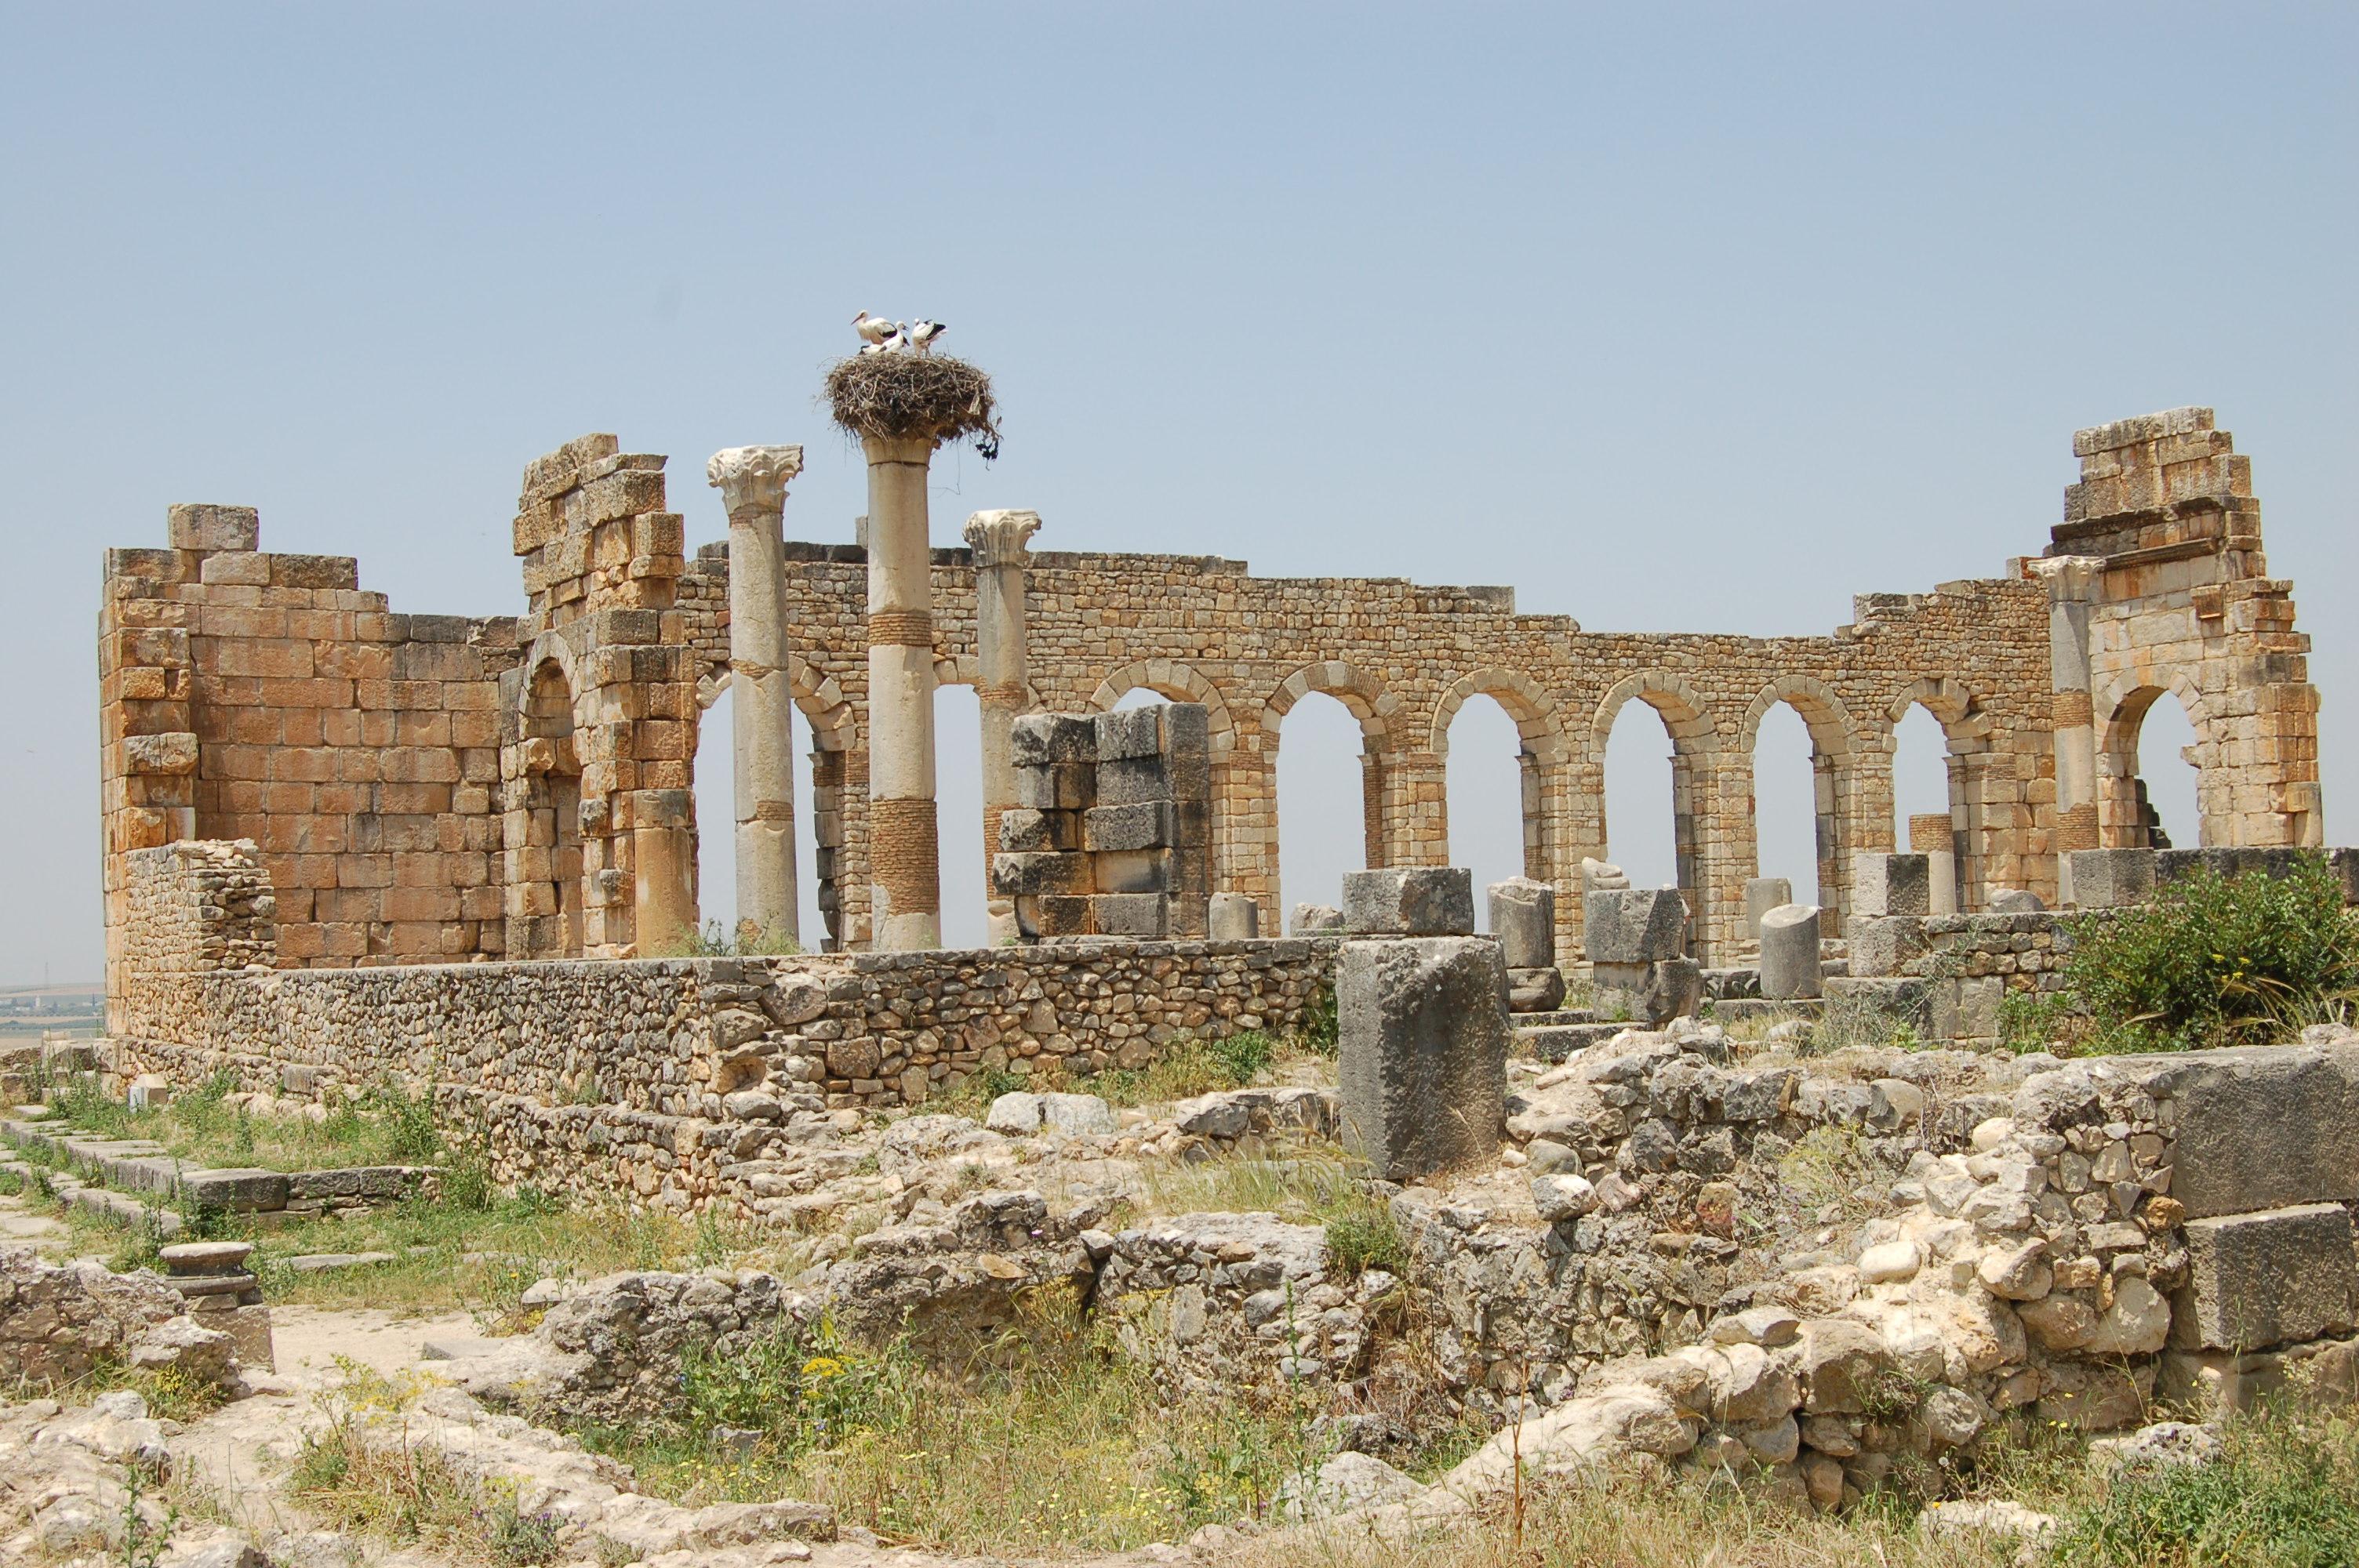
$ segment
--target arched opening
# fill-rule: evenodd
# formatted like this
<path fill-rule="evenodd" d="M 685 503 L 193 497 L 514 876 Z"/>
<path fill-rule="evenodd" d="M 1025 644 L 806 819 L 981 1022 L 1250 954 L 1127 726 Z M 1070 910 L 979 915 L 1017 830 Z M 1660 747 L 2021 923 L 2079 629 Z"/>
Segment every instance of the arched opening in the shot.
<path fill-rule="evenodd" d="M 1170 699 L 1162 693 L 1148 687 L 1134 687 L 1124 693 L 1114 705 L 1115 711 L 1168 703 Z"/>
<path fill-rule="evenodd" d="M 527 842 L 523 867 L 527 891 L 527 927 L 524 957 L 579 957 L 583 950 L 582 879 L 583 860 L 581 830 L 581 767 L 574 741 L 575 726 L 572 695 L 563 670 L 551 659 L 534 671 L 526 710 Z"/>
<path fill-rule="evenodd" d="M 1821 869 L 1835 852 L 1832 838 L 1836 809 L 1832 760 L 1820 752 L 1801 714 L 1791 704 L 1779 700 L 1766 711 L 1756 730 L 1752 766 L 1756 876 L 1787 879 L 1796 903 L 1824 905 L 1832 902 L 1821 886 Z"/>
<path fill-rule="evenodd" d="M 2189 849 L 2201 847 L 2201 772 L 2197 751 L 2199 736 L 2177 691 L 2147 687 L 2131 694 L 2120 706 L 2108 741 L 2113 809 L 2108 815 L 2117 832 L 2112 842 L 2135 847 Z"/>
<path fill-rule="evenodd" d="M 1664 717 L 1647 701 L 1636 697 L 1624 702 L 1614 718 L 1605 751 L 1605 837 L 1607 860 L 1621 868 L 1634 888 L 1685 885 L 1680 853 L 1679 808 L 1673 741 Z"/>
<path fill-rule="evenodd" d="M 699 842 L 699 917 L 708 930 L 716 925 L 728 933 L 737 925 L 734 687 L 725 687 L 701 716 L 694 777 Z M 818 853 L 821 819 L 813 775 L 813 732 L 799 708 L 790 716 L 790 753 L 794 761 L 799 941 L 807 952 L 819 950 L 828 928 L 823 914 Z"/>
<path fill-rule="evenodd" d="M 1276 785 L 1279 897 L 1291 903 L 1340 904 L 1343 873 L 1366 867 L 1366 769 L 1360 721 L 1340 699 L 1314 691 L 1297 701 L 1282 720 L 1276 765 Z"/>
<path fill-rule="evenodd" d="M 1492 883 L 1527 873 L 1528 825 L 1538 802 L 1527 800 L 1527 779 L 1536 779 L 1515 719 L 1495 698 L 1479 692 L 1466 700 L 1449 724 L 1446 773 L 1448 844 L 1447 864 L 1470 869 L 1475 891 L 1478 929 L 1488 932 L 1488 903 L 1481 891 Z"/>
<path fill-rule="evenodd" d="M 1940 719 L 1921 703 L 1911 703 L 1895 728 L 1895 750 L 1893 757 L 1894 844 L 1901 853 L 1919 848 L 1912 840 L 1912 821 L 1939 817 L 1953 820 L 1953 773 L 1949 739 Z"/>
<path fill-rule="evenodd" d="M 980 704 L 973 685 L 937 684 L 934 694 L 937 817 L 941 939 L 944 948 L 982 948 L 988 943 L 987 904 L 988 864 L 984 842 Z"/>

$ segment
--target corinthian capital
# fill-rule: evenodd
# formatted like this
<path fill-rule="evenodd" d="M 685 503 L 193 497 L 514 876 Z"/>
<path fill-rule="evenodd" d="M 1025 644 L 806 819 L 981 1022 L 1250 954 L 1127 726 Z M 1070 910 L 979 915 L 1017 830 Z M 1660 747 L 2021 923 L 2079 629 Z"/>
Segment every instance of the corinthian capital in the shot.
<path fill-rule="evenodd" d="M 963 527 L 963 537 L 973 552 L 977 570 L 1002 566 L 1021 566 L 1026 562 L 1027 540 L 1041 527 L 1041 520 L 1037 511 L 1003 509 L 973 513 Z"/>
<path fill-rule="evenodd" d="M 722 491 L 725 510 L 734 518 L 743 510 L 776 514 L 783 511 L 787 484 L 801 470 L 803 449 L 799 445 L 746 446 L 721 450 L 709 460 L 707 469 L 708 482 Z"/>
<path fill-rule="evenodd" d="M 2089 598 L 2104 564 L 2103 557 L 2072 556 L 2033 557 L 2027 563 L 2032 574 L 2046 582 L 2051 600 L 2085 600 Z"/>

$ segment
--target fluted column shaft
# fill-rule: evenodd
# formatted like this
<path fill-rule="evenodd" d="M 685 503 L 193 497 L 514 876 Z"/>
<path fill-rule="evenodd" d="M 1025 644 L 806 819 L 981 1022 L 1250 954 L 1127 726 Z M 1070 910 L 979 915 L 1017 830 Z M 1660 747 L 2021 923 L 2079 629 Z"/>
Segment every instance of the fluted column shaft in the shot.
<path fill-rule="evenodd" d="M 800 446 L 733 448 L 715 455 L 708 464 L 708 481 L 723 491 L 730 524 L 730 645 L 735 817 L 736 924 L 740 937 L 766 935 L 800 943 L 791 720 L 793 700 L 788 668 L 782 515 L 787 482 L 800 471 Z"/>
<path fill-rule="evenodd" d="M 878 950 L 913 950 L 940 946 L 939 859 L 933 715 L 934 660 L 927 483 L 933 444 L 929 440 L 864 438 L 869 479 L 868 568 L 869 858 L 871 877 L 873 946 Z"/>

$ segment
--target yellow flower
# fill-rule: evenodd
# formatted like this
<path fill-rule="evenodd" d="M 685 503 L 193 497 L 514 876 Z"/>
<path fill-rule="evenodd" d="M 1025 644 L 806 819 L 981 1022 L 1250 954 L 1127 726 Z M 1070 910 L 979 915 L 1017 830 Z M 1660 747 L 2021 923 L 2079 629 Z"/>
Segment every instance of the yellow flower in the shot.
<path fill-rule="evenodd" d="M 842 1375 L 845 1369 L 842 1364 L 834 1357 L 822 1356 L 809 1359 L 801 1368 L 802 1374 L 809 1377 L 832 1378 Z"/>

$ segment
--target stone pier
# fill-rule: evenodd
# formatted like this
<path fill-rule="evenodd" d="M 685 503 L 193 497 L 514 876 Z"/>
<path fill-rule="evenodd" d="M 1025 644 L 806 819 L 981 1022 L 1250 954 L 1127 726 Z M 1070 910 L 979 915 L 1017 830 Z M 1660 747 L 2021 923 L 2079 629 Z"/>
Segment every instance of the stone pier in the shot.
<path fill-rule="evenodd" d="M 2049 595 L 2049 638 L 2053 696 L 2052 716 L 2056 784 L 2054 842 L 2061 902 L 2069 904 L 2075 900 L 2069 875 L 2072 854 L 2100 848 L 2096 738 L 2093 704 L 2089 634 L 2093 590 L 2104 562 L 2088 557 L 2060 556 L 2034 561 L 2033 568 L 2046 585 Z"/>
<path fill-rule="evenodd" d="M 803 466 L 800 446 L 757 446 L 724 449 L 708 460 L 708 482 L 721 490 L 729 522 L 729 664 L 734 703 L 732 739 L 734 773 L 736 921 L 739 933 L 799 942 L 791 718 L 793 700 L 788 671 L 782 518 L 787 485 Z"/>
<path fill-rule="evenodd" d="M 867 622 L 870 737 L 869 814 L 873 946 L 880 951 L 940 947 L 940 889 L 933 707 L 933 628 L 927 485 L 934 443 L 927 438 L 864 438 L 869 474 L 867 546 Z"/>
<path fill-rule="evenodd" d="M 991 863 L 1000 845 L 999 822 L 1005 812 L 1016 805 L 1016 784 L 1010 737 L 1013 721 L 1029 707 L 1025 598 L 1028 540 L 1042 525 L 1038 513 L 1026 510 L 990 510 L 971 514 L 962 534 L 973 553 L 976 584 L 977 692 L 981 728 L 981 775 L 986 886 L 990 886 Z M 988 939 L 993 946 L 1018 935 L 1013 901 L 995 892 L 988 904 Z"/>

